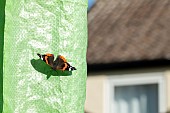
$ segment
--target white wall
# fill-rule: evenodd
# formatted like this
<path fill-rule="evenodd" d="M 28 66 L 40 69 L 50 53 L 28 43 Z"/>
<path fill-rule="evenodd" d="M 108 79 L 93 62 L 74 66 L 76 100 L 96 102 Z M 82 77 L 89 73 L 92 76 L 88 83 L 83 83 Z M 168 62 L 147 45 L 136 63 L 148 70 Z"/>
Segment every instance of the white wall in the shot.
<path fill-rule="evenodd" d="M 109 77 L 109 75 L 111 75 L 112 72 L 109 72 L 109 74 L 108 73 L 106 74 L 102 73 L 102 75 L 99 73 L 95 74 L 97 75 L 88 76 L 87 81 L 87 89 L 86 98 L 85 111 L 88 113 L 106 113 L 104 112 L 106 107 L 105 106 L 106 103 L 104 103 L 104 99 L 105 91 L 106 91 L 104 87 L 105 87 L 105 82 Z M 161 75 L 164 76 L 166 80 L 165 79 L 166 85 L 166 93 L 165 91 L 166 97 L 166 104 L 167 108 L 165 108 L 170 110 L 170 71 L 163 70 L 159 71 L 164 74 Z M 127 76 L 128 75 L 132 72 L 126 71 L 128 72 L 125 72 L 121 75 L 120 75 L 121 77 L 126 76 L 126 74 L 127 73 L 128 73 Z M 135 70 L 135 74 L 137 75 L 138 73 L 140 76 L 141 71 L 139 71 L 139 72 Z M 152 69 L 151 72 L 148 73 L 155 73 Z M 147 74 L 147 71 L 143 70 L 142 73 L 146 72 Z M 114 76 L 118 74 L 113 74 L 113 76 Z M 132 74 L 134 74 L 133 72 Z"/>
<path fill-rule="evenodd" d="M 104 81 L 106 78 L 106 76 L 89 76 L 87 79 L 87 87 L 86 96 L 85 111 L 88 113 L 103 113 L 103 106 L 104 108 L 103 104 L 103 102 L 104 104 L 103 99 L 104 94 L 103 96 L 104 87 L 103 84 L 104 86 Z"/>

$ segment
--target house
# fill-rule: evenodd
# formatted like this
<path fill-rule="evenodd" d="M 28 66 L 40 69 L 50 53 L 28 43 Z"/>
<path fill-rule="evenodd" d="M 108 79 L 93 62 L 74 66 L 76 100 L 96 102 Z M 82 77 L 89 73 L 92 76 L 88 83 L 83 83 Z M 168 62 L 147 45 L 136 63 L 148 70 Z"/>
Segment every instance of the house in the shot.
<path fill-rule="evenodd" d="M 166 113 L 170 108 L 170 38 L 170 0 L 96 0 L 96 2 L 89 12 L 88 15 L 88 28 L 89 32 L 88 47 L 87 57 L 88 69 L 87 89 L 86 102 L 85 109 L 87 113 Z"/>

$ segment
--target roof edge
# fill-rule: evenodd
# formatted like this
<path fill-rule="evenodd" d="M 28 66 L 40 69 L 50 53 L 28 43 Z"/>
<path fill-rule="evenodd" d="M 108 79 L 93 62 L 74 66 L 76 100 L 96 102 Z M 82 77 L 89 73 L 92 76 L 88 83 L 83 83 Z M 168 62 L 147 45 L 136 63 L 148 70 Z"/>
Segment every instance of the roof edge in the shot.
<path fill-rule="evenodd" d="M 170 66 L 170 60 L 160 59 L 156 60 L 145 60 L 139 61 L 123 62 L 116 63 L 100 64 L 88 64 L 87 66 L 88 72 L 93 72 L 97 71 L 99 72 L 101 71 L 114 70 L 131 69 L 133 68 L 134 69 L 144 68 L 159 67 L 166 66 Z"/>

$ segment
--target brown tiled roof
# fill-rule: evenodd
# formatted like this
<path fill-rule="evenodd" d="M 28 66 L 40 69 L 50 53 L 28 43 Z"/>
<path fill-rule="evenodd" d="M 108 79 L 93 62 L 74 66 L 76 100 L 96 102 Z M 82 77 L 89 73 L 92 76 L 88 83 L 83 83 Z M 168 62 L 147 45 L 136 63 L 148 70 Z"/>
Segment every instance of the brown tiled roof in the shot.
<path fill-rule="evenodd" d="M 123 62 L 147 60 L 166 59 L 170 59 L 170 0 L 97 0 L 95 5 L 88 14 L 88 28 L 89 36 L 88 45 L 87 60 L 88 64 L 112 63 Z"/>

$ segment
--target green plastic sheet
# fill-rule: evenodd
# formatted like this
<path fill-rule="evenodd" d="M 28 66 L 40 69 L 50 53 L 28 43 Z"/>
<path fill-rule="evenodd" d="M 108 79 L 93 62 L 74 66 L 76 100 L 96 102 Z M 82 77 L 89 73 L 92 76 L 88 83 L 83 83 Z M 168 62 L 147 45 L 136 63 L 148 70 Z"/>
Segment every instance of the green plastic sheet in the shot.
<path fill-rule="evenodd" d="M 87 34 L 87 0 L 14 0 L 6 0 L 5 13 L 5 20 L 4 43 L 4 54 L 3 65 L 4 69 L 3 76 L 3 97 L 4 101 L 3 106 L 3 113 L 84 113 L 84 107 L 86 87 L 86 77 L 87 73 L 86 62 Z M 76 67 L 77 70 L 73 71 L 70 76 L 52 76 L 47 79 L 47 75 L 36 70 L 32 64 L 34 59 L 38 59 L 37 53 L 51 53 L 56 56 L 59 54 L 65 56 L 67 60 L 71 65 Z"/>

